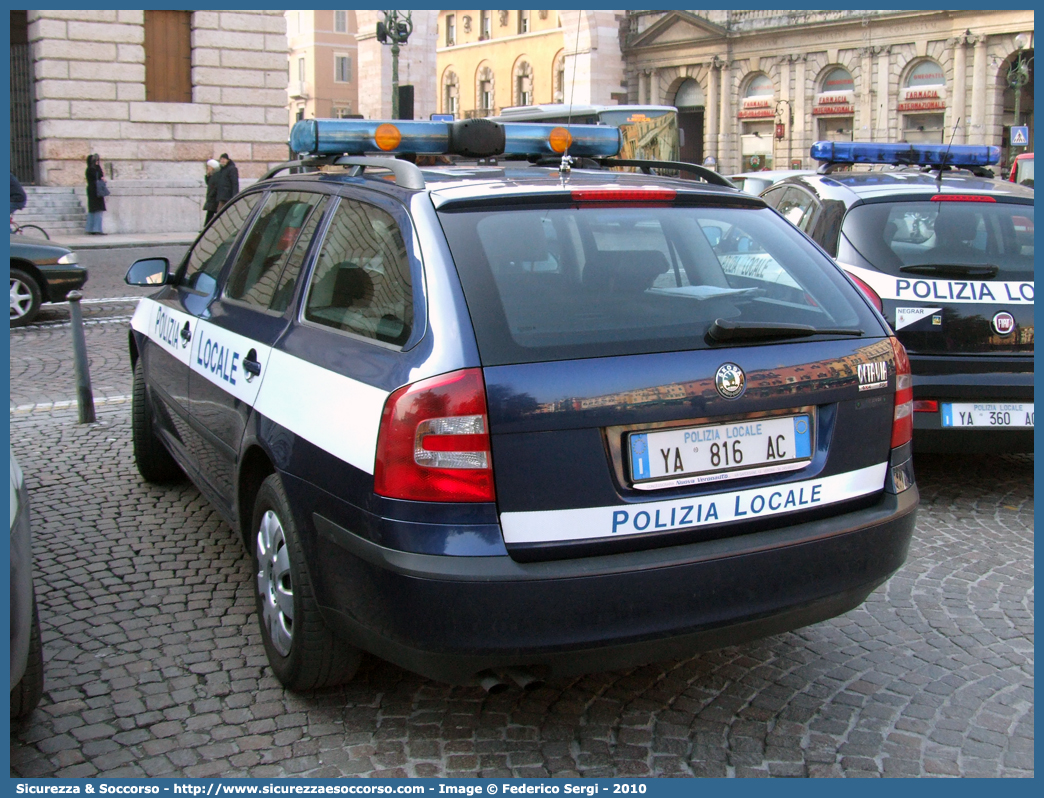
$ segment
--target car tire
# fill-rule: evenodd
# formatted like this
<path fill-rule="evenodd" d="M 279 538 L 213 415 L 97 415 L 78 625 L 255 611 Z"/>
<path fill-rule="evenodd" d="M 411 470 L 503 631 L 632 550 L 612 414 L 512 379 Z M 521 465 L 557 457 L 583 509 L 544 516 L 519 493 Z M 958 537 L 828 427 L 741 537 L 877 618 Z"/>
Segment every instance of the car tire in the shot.
<path fill-rule="evenodd" d="M 184 475 L 178 464 L 157 435 L 153 425 L 153 417 L 143 374 L 142 364 L 139 359 L 133 370 L 132 407 L 132 440 L 134 457 L 139 473 L 144 480 L 151 483 L 164 483 L 180 480 Z"/>
<path fill-rule="evenodd" d="M 359 667 L 362 653 L 331 633 L 320 613 L 306 568 L 299 536 L 282 482 L 277 474 L 272 474 L 262 483 L 255 502 L 252 527 L 254 531 L 253 551 L 257 586 L 255 595 L 258 618 L 265 651 L 275 676 L 288 690 L 301 691 L 336 685 L 351 679 Z"/>
<path fill-rule="evenodd" d="M 20 719 L 29 715 L 37 706 L 42 695 L 44 682 L 44 671 L 43 654 L 38 612 L 34 595 L 33 602 L 29 649 L 25 672 L 20 680 L 10 692 L 11 719 Z"/>
<path fill-rule="evenodd" d="M 20 327 L 32 323 L 39 311 L 42 299 L 39 286 L 33 277 L 20 269 L 11 267 L 10 274 L 11 308 L 10 327 Z"/>

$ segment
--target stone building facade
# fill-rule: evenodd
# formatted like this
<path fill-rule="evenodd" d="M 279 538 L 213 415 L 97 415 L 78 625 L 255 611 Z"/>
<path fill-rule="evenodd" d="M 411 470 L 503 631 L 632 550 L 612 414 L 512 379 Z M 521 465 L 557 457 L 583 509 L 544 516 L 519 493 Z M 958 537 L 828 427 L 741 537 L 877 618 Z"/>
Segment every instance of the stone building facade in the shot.
<path fill-rule="evenodd" d="M 289 115 L 291 126 L 297 119 L 314 118 L 337 118 L 359 113 L 357 34 L 356 10 L 289 10 L 285 12 L 289 50 Z"/>
<path fill-rule="evenodd" d="M 376 38 L 376 25 L 384 20 L 384 12 L 356 10 L 358 50 L 359 112 L 367 119 L 392 119 L 392 67 L 391 46 L 382 44 Z M 399 85 L 412 85 L 414 89 L 414 119 L 427 119 L 437 111 L 436 105 L 438 94 L 436 88 L 436 45 L 438 10 L 412 10 L 411 15 L 413 31 L 407 43 L 400 47 L 398 66 Z"/>
<path fill-rule="evenodd" d="M 146 12 L 139 10 L 94 11 L 27 11 L 31 77 L 35 119 L 36 180 L 39 185 L 84 187 L 85 157 L 97 152 L 105 163 L 111 191 L 105 222 L 106 232 L 161 232 L 199 229 L 202 222 L 204 161 L 225 151 L 237 162 L 242 184 L 260 177 L 269 166 L 287 159 L 287 49 L 284 11 L 221 11 L 163 12 L 187 14 L 188 38 L 184 101 L 152 101 L 146 90 Z"/>
<path fill-rule="evenodd" d="M 459 118 L 496 115 L 503 107 L 549 103 L 614 104 L 627 101 L 619 42 L 623 11 L 538 10 L 528 11 L 441 10 L 439 14 L 437 33 L 438 113 L 452 113 Z"/>
<path fill-rule="evenodd" d="M 1015 90 L 1009 86 L 1012 65 L 1028 61 L 1030 82 L 1019 93 L 1020 123 L 1030 125 L 1030 151 L 1033 127 L 1033 11 L 736 11 L 629 11 L 623 36 L 629 102 L 677 105 L 690 151 L 696 150 L 701 158 L 713 158 L 724 174 L 763 168 L 810 168 L 808 151 L 813 141 L 825 139 L 896 142 L 952 142 L 1001 146 L 1008 161 L 1008 128 L 1014 120 Z"/>

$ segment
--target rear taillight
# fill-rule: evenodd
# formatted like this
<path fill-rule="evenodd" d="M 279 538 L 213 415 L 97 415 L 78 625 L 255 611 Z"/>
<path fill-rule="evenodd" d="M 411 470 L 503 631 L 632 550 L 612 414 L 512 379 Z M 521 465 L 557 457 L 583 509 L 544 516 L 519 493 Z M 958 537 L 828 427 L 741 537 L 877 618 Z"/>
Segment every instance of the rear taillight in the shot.
<path fill-rule="evenodd" d="M 926 412 L 935 413 L 939 411 L 939 404 L 937 400 L 915 400 L 913 403 L 913 412 Z"/>
<path fill-rule="evenodd" d="M 909 442 L 912 438 L 913 426 L 913 398 L 911 366 L 905 349 L 895 336 L 888 338 L 892 346 L 896 377 L 896 386 L 893 422 L 891 441 L 891 447 L 895 448 Z"/>
<path fill-rule="evenodd" d="M 378 436 L 374 481 L 374 492 L 385 497 L 421 501 L 454 502 L 486 502 L 495 500 L 484 382 L 481 369 L 467 369 L 419 381 L 393 392 L 385 404 Z"/>
<path fill-rule="evenodd" d="M 883 313 L 883 304 L 881 298 L 872 287 L 849 271 L 845 270 L 849 277 L 854 281 L 871 303 L 879 312 Z"/>

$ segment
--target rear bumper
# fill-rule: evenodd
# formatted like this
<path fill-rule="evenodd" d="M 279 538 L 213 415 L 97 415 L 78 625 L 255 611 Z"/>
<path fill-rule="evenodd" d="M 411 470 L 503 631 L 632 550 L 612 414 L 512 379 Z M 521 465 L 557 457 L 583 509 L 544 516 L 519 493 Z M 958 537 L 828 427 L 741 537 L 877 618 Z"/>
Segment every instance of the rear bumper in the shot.
<path fill-rule="evenodd" d="M 1033 372 L 996 371 L 940 374 L 918 374 L 918 363 L 912 359 L 915 400 L 932 399 L 942 402 L 1033 402 Z M 921 452 L 993 453 L 1021 453 L 1034 451 L 1033 428 L 962 428 L 942 427 L 942 413 L 915 412 L 913 417 L 914 425 L 914 451 Z"/>
<path fill-rule="evenodd" d="M 469 682 L 480 672 L 522 666 L 555 675 L 618 669 L 739 643 L 822 621 L 854 608 L 903 564 L 915 523 L 918 493 L 914 487 L 897 496 L 886 492 L 872 507 L 817 521 L 732 538 L 624 554 L 523 564 L 508 557 L 447 557 L 395 551 L 365 540 L 317 514 L 312 516 L 316 538 L 309 569 L 328 624 L 356 645 L 413 671 L 448 682 Z"/>

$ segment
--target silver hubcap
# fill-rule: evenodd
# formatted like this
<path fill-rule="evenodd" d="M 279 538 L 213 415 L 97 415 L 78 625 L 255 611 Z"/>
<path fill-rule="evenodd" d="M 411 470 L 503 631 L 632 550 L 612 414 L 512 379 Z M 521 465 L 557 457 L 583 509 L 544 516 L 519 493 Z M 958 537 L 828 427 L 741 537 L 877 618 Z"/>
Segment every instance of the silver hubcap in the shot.
<path fill-rule="evenodd" d="M 271 509 L 263 515 L 257 537 L 258 587 L 262 604 L 262 622 L 275 649 L 283 656 L 287 656 L 291 649 L 293 629 L 293 590 L 288 552 L 283 528 L 277 515 Z"/>
<path fill-rule="evenodd" d="M 15 278 L 10 278 L 10 319 L 18 319 L 26 315 L 30 310 L 32 303 L 32 294 L 30 288 L 25 283 L 20 280 Z"/>

